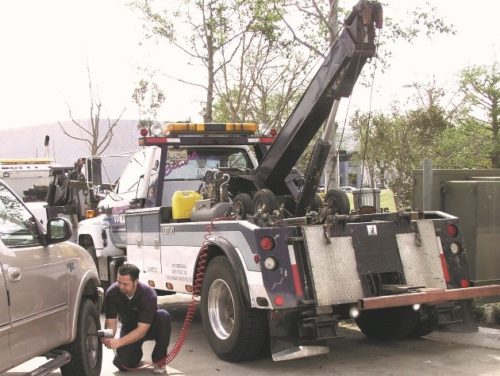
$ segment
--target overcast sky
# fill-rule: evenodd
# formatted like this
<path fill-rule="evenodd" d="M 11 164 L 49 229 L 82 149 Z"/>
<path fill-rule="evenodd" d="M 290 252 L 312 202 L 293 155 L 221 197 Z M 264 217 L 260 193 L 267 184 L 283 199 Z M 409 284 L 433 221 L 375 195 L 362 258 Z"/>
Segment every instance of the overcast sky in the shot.
<path fill-rule="evenodd" d="M 71 107 L 75 118 L 89 118 L 87 64 L 90 68 L 93 83 L 105 108 L 101 117 L 117 117 L 123 108 L 127 108 L 123 119 L 138 119 L 137 107 L 130 101 L 135 82 L 140 76 L 138 67 L 153 66 L 173 76 L 183 76 L 203 82 L 203 73 L 196 70 L 182 54 L 164 47 L 147 49 L 139 46 L 142 37 L 141 22 L 135 14 L 119 0 L 0 0 L 0 44 L 1 48 L 0 73 L 1 94 L 0 101 L 2 129 L 63 121 L 69 118 L 67 106 Z M 407 97 L 410 92 L 402 86 L 415 81 L 426 82 L 435 78 L 439 85 L 451 87 L 460 70 L 471 64 L 489 64 L 500 59 L 500 33 L 498 29 L 499 2 L 495 0 L 477 0 L 470 2 L 451 0 L 432 0 L 439 14 L 456 27 L 457 36 L 437 36 L 431 41 L 422 39 L 411 45 L 401 43 L 392 50 L 391 69 L 383 75 L 376 75 L 373 109 L 386 107 L 394 99 Z M 158 118 L 173 120 L 192 118 L 200 121 L 200 100 L 204 98 L 204 93 L 165 77 L 160 80 L 167 99 Z M 416 6 L 425 7 L 425 0 L 403 1 L 390 0 L 384 10 L 385 15 L 397 18 Z M 356 106 L 367 110 L 366 92 L 358 86 L 353 94 Z M 355 0 L 342 2 L 349 6 L 354 4 Z"/>

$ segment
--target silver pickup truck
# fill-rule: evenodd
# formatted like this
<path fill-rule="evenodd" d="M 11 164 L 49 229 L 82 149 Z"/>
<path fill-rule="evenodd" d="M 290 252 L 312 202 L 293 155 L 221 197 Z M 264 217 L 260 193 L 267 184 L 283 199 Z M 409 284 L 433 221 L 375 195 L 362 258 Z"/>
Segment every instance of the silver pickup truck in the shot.
<path fill-rule="evenodd" d="M 47 362 L 29 374 L 46 375 L 59 367 L 63 376 L 98 376 L 101 370 L 102 354 L 102 346 L 98 337 L 100 327 L 99 312 L 103 296 L 103 291 L 99 284 L 96 267 L 90 255 L 80 246 L 66 241 L 71 237 L 71 227 L 68 221 L 62 218 L 53 218 L 48 221 L 46 232 L 20 199 L 0 179 L 0 374 L 35 357 L 43 356 L 47 358 Z"/>

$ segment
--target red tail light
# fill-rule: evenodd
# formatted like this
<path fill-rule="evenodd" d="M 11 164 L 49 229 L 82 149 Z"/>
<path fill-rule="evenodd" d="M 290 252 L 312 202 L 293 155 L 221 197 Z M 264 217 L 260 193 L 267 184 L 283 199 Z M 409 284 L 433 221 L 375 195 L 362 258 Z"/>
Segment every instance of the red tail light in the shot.
<path fill-rule="evenodd" d="M 275 245 L 273 237 L 265 236 L 260 240 L 260 246 L 262 250 L 266 251 L 270 251 L 274 249 Z"/>
<path fill-rule="evenodd" d="M 447 228 L 447 232 L 449 236 L 453 238 L 457 236 L 458 234 L 458 229 L 456 225 L 452 224 L 448 224 Z"/>
<path fill-rule="evenodd" d="M 279 295 L 277 295 L 274 300 L 275 305 L 278 306 L 282 306 L 284 304 L 284 300 L 283 296 Z"/>

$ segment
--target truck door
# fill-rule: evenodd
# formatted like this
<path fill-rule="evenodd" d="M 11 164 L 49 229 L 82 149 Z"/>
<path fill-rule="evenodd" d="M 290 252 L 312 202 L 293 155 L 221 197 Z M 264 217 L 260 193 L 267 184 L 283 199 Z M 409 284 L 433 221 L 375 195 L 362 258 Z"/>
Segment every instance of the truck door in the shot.
<path fill-rule="evenodd" d="M 9 337 L 11 325 L 10 324 L 9 311 L 8 307 L 9 307 L 6 287 L 6 283 L 3 271 L 2 262 L 2 253 L 0 253 L 0 369 L 7 369 L 13 366 L 9 343 Z"/>
<path fill-rule="evenodd" d="M 159 158 L 160 154 L 159 148 L 154 146 L 144 148 L 133 154 L 124 170 L 114 191 L 109 194 L 106 198 L 99 203 L 99 206 L 106 209 L 111 209 L 111 214 L 109 218 L 110 226 L 110 233 L 113 244 L 120 247 L 124 247 L 126 243 L 125 223 L 124 214 L 127 209 L 132 208 L 141 208 L 145 206 L 151 206 L 152 198 L 152 190 L 155 185 L 158 173 Z"/>
<path fill-rule="evenodd" d="M 61 261 L 61 256 L 65 250 L 64 243 L 46 246 L 42 245 L 40 229 L 35 222 L 32 215 L 18 198 L 5 186 L 0 183 L 0 250 L 3 273 L 6 287 L 9 293 L 10 304 L 9 309 L 11 323 L 10 338 L 11 352 L 15 363 L 32 355 L 33 348 L 40 350 L 49 350 L 68 339 L 68 269 L 76 267 L 66 257 Z"/>

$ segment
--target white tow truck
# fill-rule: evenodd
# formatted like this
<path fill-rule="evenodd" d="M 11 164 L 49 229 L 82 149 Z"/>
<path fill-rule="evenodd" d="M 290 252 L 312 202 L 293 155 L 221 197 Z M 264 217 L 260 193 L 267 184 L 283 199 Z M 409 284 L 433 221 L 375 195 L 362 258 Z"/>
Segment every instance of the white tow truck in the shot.
<path fill-rule="evenodd" d="M 161 293 L 200 294 L 203 326 L 212 349 L 222 360 L 240 361 L 254 358 L 268 345 L 274 360 L 284 360 L 326 353 L 331 340 L 337 337 L 338 321 L 354 318 L 363 333 L 371 338 L 383 340 L 426 335 L 439 325 L 474 330 L 471 303 L 473 298 L 500 295 L 500 286 L 470 286 L 466 256 L 458 218 L 439 212 L 414 212 L 380 213 L 368 208 L 352 213 L 346 195 L 340 190 L 327 191 L 324 202 L 318 201 L 316 191 L 330 145 L 326 140 L 318 141 L 304 177 L 293 168 L 304 149 L 322 125 L 335 101 L 349 95 L 366 60 L 375 54 L 375 28 L 382 26 L 381 5 L 375 2 L 359 1 L 344 23 L 345 28 L 282 129 L 274 139 L 257 137 L 255 124 L 243 123 L 204 124 L 174 123 L 153 127 L 149 135 L 146 131 L 138 141 L 144 147 L 132 157 L 114 192 L 99 204 L 100 214 L 79 224 L 79 242 L 94 254 L 103 284 L 112 282 L 118 266 L 126 259 L 142 270 L 141 279 Z"/>

